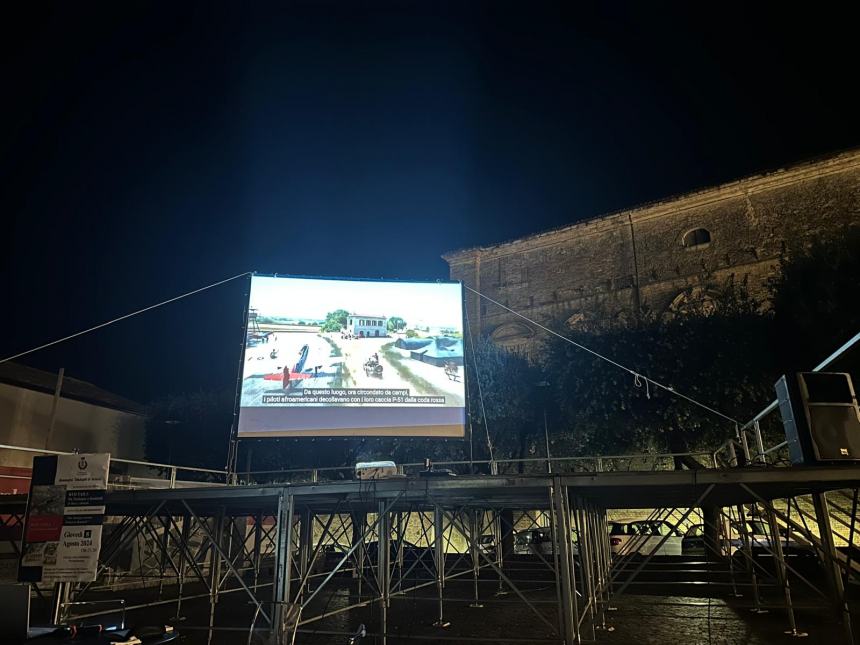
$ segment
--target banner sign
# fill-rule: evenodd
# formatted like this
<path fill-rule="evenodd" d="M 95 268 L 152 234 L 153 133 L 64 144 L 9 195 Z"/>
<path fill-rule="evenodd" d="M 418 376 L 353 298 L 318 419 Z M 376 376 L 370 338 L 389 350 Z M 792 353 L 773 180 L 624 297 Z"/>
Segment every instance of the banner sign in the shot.
<path fill-rule="evenodd" d="M 20 582 L 88 582 L 96 579 L 103 524 L 110 455 L 106 454 L 77 454 L 34 457 L 32 478 L 27 507 L 18 578 Z"/>

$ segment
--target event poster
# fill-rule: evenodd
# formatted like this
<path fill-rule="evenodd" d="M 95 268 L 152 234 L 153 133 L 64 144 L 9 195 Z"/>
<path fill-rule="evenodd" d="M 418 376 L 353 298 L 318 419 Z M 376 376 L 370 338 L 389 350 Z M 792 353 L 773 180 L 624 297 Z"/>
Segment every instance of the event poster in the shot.
<path fill-rule="evenodd" d="M 103 524 L 110 455 L 106 454 L 76 454 L 34 457 L 30 492 L 28 501 L 18 578 L 20 582 L 88 582 L 96 579 Z"/>
<path fill-rule="evenodd" d="M 254 276 L 251 283 L 247 334 L 242 377 L 239 425 L 239 437 L 348 435 L 463 436 L 465 412 L 465 370 L 462 284 L 454 282 L 411 282 Z"/>

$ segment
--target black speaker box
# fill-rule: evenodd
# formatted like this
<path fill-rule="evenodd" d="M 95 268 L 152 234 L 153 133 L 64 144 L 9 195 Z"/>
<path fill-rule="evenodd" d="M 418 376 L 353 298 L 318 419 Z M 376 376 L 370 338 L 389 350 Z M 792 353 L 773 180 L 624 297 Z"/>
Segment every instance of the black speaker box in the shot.
<path fill-rule="evenodd" d="M 846 373 L 824 372 L 806 372 L 782 376 L 775 386 L 791 461 L 795 464 L 810 464 L 860 460 L 860 412 L 850 375 Z"/>

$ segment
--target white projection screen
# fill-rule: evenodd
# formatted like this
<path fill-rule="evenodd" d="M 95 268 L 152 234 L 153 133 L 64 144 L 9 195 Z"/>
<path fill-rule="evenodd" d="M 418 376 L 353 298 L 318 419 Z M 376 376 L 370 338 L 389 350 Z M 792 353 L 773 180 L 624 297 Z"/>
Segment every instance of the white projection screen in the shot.
<path fill-rule="evenodd" d="M 376 436 L 463 437 L 465 428 L 465 386 L 462 285 L 455 282 L 412 282 L 256 276 L 251 281 L 239 411 L 238 437 Z"/>

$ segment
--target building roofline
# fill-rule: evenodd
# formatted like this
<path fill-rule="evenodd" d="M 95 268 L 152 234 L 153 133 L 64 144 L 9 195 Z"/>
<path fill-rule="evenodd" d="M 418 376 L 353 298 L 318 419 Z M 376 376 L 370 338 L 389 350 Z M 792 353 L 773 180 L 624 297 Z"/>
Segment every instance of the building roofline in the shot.
<path fill-rule="evenodd" d="M 827 165 L 846 166 L 860 165 L 860 148 L 853 148 L 833 153 L 822 155 L 791 164 L 712 186 L 678 194 L 590 217 L 568 224 L 488 245 L 460 248 L 445 253 L 440 257 L 450 264 L 460 258 L 486 251 L 490 251 L 516 243 L 528 242 L 548 236 L 573 230 L 610 219 L 641 214 L 684 201 L 708 201 L 708 197 L 715 197 L 721 193 L 751 187 L 758 184 L 769 183 L 795 175 L 800 175 L 815 168 Z"/>
<path fill-rule="evenodd" d="M 64 376 L 61 394 L 62 399 L 72 400 L 108 409 L 142 416 L 146 415 L 145 406 L 108 391 L 86 381 Z M 0 363 L 0 383 L 36 392 L 53 395 L 58 375 L 46 371 L 30 367 L 20 363 L 8 363 Z"/>

